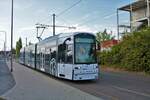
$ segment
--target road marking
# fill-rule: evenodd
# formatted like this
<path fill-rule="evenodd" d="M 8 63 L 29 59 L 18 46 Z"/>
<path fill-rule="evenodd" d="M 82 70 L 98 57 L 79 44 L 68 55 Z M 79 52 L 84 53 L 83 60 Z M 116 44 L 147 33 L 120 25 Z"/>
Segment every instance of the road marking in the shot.
<path fill-rule="evenodd" d="M 112 86 L 115 88 L 123 91 L 128 92 L 139 95 L 143 96 L 148 97 L 150 98 L 150 94 L 143 93 L 132 90 L 123 88 L 116 86 Z"/>

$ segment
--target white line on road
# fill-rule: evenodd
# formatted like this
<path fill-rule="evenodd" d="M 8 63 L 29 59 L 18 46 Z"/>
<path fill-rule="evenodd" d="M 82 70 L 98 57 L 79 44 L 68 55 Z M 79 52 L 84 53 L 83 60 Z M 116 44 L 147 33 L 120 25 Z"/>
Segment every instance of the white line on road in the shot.
<path fill-rule="evenodd" d="M 112 86 L 115 88 L 123 91 L 128 92 L 139 95 L 144 96 L 150 98 L 150 94 L 143 93 L 132 90 L 123 88 L 116 86 Z"/>

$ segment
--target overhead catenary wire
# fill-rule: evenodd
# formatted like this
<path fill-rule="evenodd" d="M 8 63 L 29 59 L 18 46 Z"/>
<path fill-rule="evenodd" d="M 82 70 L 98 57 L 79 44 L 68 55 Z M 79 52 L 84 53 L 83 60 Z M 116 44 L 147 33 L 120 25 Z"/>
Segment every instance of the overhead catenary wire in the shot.
<path fill-rule="evenodd" d="M 92 20 L 93 22 L 97 20 L 96 19 L 100 18 L 98 17 L 95 18 L 90 20 L 88 20 L 82 23 L 78 24 L 78 26 L 82 26 L 91 22 Z M 116 12 L 114 12 L 114 13 L 106 15 L 103 17 L 101 18 L 104 19 L 108 19 L 116 15 Z M 121 13 L 119 14 L 121 14 L 125 13 L 123 12 Z"/>
<path fill-rule="evenodd" d="M 82 0 L 79 0 L 79 1 L 75 3 L 69 7 L 58 14 L 57 13 L 57 17 L 61 16 L 62 15 L 67 12 L 67 11 L 71 9 L 80 3 Z"/>

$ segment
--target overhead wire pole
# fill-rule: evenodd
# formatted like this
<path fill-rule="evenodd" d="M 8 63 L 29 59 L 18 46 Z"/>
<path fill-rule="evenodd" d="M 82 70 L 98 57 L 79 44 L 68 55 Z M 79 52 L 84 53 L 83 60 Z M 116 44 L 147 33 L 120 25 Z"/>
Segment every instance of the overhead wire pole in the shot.
<path fill-rule="evenodd" d="M 37 23 L 36 26 L 37 30 L 37 37 L 39 41 L 42 40 L 41 37 L 43 33 L 46 28 L 50 27 L 54 28 L 53 31 L 54 34 L 52 35 L 55 35 L 55 28 L 57 27 L 62 28 L 75 29 L 76 29 L 76 27 L 68 26 L 55 25 L 55 21 L 53 25 L 49 25 Z M 43 29 L 40 35 L 38 35 L 39 32 L 38 31 L 39 28 L 43 28 Z"/>
<path fill-rule="evenodd" d="M 51 15 L 53 16 L 53 36 L 55 36 L 55 19 L 56 15 L 55 14 Z"/>
<path fill-rule="evenodd" d="M 119 9 L 117 9 L 117 31 L 118 41 L 119 39 Z"/>
<path fill-rule="evenodd" d="M 27 36 L 26 38 L 26 47 L 27 45 Z"/>
<path fill-rule="evenodd" d="M 147 4 L 147 16 L 148 24 L 148 28 L 150 25 L 150 9 L 149 0 L 146 0 Z"/>
<path fill-rule="evenodd" d="M 53 16 L 52 19 L 53 17 L 52 21 L 53 19 L 52 25 L 36 24 L 37 25 L 41 25 L 36 27 L 37 29 L 37 38 L 40 39 L 40 37 L 38 35 L 38 30 L 39 28 L 43 28 L 42 34 L 40 36 L 42 35 L 45 28 L 48 27 L 53 27 L 53 36 L 55 36 L 55 32 L 56 34 L 55 29 L 57 27 L 59 27 L 72 29 L 76 29 L 76 27 L 72 27 L 62 26 L 56 26 L 55 24 L 55 18 L 58 17 L 66 12 L 81 2 L 83 0 L 80 0 L 78 1 L 72 5 L 68 8 L 59 13 L 57 16 L 55 14 L 51 15 Z"/>
<path fill-rule="evenodd" d="M 6 55 L 7 57 L 6 53 L 7 49 L 6 50 L 7 46 L 7 35 L 6 31 L 4 31 L 5 33 L 5 60 L 7 60 L 6 57 L 7 59 Z"/>
<path fill-rule="evenodd" d="M 133 11 L 132 4 L 130 4 L 130 32 L 134 31 L 133 30 Z"/>
<path fill-rule="evenodd" d="M 11 10 L 11 72 L 13 72 L 13 51 L 12 53 L 13 49 L 13 0 L 12 0 L 11 4 L 12 2 L 11 7 L 12 5 Z"/>

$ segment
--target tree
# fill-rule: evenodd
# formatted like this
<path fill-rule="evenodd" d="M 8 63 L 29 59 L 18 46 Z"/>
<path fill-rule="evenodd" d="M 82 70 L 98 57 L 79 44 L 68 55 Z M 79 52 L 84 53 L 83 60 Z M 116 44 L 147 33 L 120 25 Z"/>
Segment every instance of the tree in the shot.
<path fill-rule="evenodd" d="M 100 42 L 98 43 L 105 41 L 114 39 L 114 35 L 113 37 L 112 34 L 108 34 L 106 29 L 105 28 L 104 32 L 100 32 L 96 33 L 97 42 Z"/>
<path fill-rule="evenodd" d="M 20 52 L 21 47 L 22 49 L 22 41 L 20 37 L 19 39 L 16 43 L 16 56 L 18 59 Z"/>
<path fill-rule="evenodd" d="M 12 54 L 16 54 L 16 52 L 15 48 L 12 48 Z"/>

